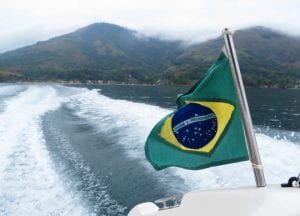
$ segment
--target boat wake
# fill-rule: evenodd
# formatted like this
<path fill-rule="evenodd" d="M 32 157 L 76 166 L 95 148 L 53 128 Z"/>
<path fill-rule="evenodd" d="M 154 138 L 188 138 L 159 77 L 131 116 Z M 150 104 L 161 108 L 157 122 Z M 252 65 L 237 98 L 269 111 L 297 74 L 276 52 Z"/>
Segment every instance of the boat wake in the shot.
<path fill-rule="evenodd" d="M 53 88 L 45 86 L 41 87 L 37 86 L 31 86 L 25 91 L 5 101 L 5 109 L 0 115 L 0 164 L 0 211 L 1 215 L 86 215 L 88 214 L 77 196 L 66 190 L 65 186 L 56 172 L 47 150 L 41 126 L 41 117 L 46 113 L 57 109 L 61 103 L 58 96 Z"/>
<path fill-rule="evenodd" d="M 118 144 L 122 146 L 128 157 L 137 158 L 148 170 L 153 171 L 146 160 L 144 153 L 144 145 L 145 139 L 150 132 L 153 126 L 163 117 L 172 111 L 155 106 L 122 100 L 114 100 L 102 95 L 96 90 L 92 90 L 78 95 L 72 99 L 69 107 L 75 110 L 76 115 L 81 118 L 87 119 L 97 130 L 110 136 L 117 137 Z M 269 137 L 272 133 L 272 129 L 265 130 L 257 127 L 255 131 L 261 131 L 256 133 L 258 143 L 265 172 L 267 183 L 281 183 L 286 181 L 290 176 L 297 175 L 299 171 L 300 157 L 300 146 L 299 139 L 294 139 L 293 142 L 288 140 L 284 134 L 289 134 L 293 137 L 300 137 L 300 132 L 282 131 L 276 130 L 274 137 Z M 249 161 L 239 163 L 231 164 L 199 171 L 194 171 L 177 168 L 172 168 L 159 172 L 169 175 L 170 173 L 183 179 L 186 184 L 183 188 L 187 190 L 217 188 L 228 186 L 230 187 L 250 185 L 255 185 L 252 169 Z"/>
<path fill-rule="evenodd" d="M 154 178 L 160 184 L 168 185 L 173 191 L 186 192 L 190 190 L 249 185 L 254 185 L 254 179 L 249 161 L 197 171 L 185 170 L 177 168 L 171 168 L 158 172 L 153 169 L 146 160 L 144 152 L 144 145 L 145 139 L 157 121 L 173 110 L 147 104 L 113 99 L 103 95 L 97 90 L 89 90 L 85 88 L 66 87 L 62 86 L 28 85 L 0 85 L 0 215 L 123 215 L 126 207 L 121 205 L 122 200 L 114 199 L 110 196 L 110 191 L 116 190 L 116 188 L 107 189 L 105 183 L 100 180 L 88 163 L 75 148 L 68 138 L 66 129 L 55 127 L 55 120 L 50 117 L 56 115 L 59 110 L 65 109 L 66 113 L 84 121 L 97 138 L 104 137 L 118 147 L 125 156 L 122 160 L 133 161 L 133 165 L 143 166 L 143 171 Z M 289 177 L 299 174 L 300 154 L 299 131 L 289 131 L 260 128 L 256 127 L 256 135 L 266 176 L 267 183 L 279 183 L 286 182 Z M 135 169 L 126 169 L 126 176 L 136 176 Z M 120 172 L 118 180 L 121 188 L 124 180 Z M 107 155 L 112 160 L 118 160 L 112 155 Z M 110 143 L 102 143 L 101 149 Z M 151 190 L 152 185 L 144 185 Z M 143 181 L 143 179 L 134 179 L 134 181 Z"/>

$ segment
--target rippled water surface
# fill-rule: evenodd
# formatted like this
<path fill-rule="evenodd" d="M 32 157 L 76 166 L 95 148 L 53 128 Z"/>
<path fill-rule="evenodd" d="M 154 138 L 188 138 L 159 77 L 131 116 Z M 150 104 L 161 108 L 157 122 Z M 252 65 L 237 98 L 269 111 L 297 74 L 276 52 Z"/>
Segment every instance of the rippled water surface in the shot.
<path fill-rule="evenodd" d="M 254 184 L 253 176 L 249 162 L 244 162 L 197 171 L 192 171 L 176 168 L 172 168 L 157 172 L 146 161 L 144 153 L 144 141 L 156 122 L 175 108 L 176 95 L 185 91 L 188 87 L 170 86 L 80 86 L 0 84 L 0 215 L 126 215 L 131 208 L 139 202 L 152 201 L 161 197 L 179 193 L 184 193 L 192 190 Z M 300 165 L 300 90 L 247 89 L 248 97 L 257 138 L 268 183 L 280 183 L 286 181 L 288 177 L 298 174 Z"/>

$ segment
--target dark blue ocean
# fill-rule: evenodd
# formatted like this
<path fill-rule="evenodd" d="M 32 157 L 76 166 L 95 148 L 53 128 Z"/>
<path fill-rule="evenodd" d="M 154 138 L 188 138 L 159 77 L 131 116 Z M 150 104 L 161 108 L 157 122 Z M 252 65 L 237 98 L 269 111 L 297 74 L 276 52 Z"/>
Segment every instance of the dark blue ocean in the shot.
<path fill-rule="evenodd" d="M 177 95 L 187 90 L 187 86 L 138 86 L 106 85 L 66 86 L 51 84 L 0 84 L 0 215 L 26 215 L 30 216 L 53 215 L 127 215 L 128 211 L 136 204 L 175 194 L 184 193 L 194 190 L 254 185 L 253 175 L 249 162 L 244 162 L 195 171 L 172 168 L 157 172 L 146 161 L 144 153 L 144 142 L 151 129 L 157 121 L 176 108 L 175 102 Z M 281 183 L 298 174 L 300 169 L 300 90 L 260 89 L 246 89 L 256 135 L 266 176 L 267 183 Z"/>

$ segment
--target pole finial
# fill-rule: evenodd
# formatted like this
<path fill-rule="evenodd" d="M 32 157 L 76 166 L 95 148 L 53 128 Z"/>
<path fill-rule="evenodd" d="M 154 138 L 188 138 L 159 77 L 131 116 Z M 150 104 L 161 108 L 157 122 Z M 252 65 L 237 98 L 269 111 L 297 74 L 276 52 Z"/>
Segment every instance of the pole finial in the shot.
<path fill-rule="evenodd" d="M 227 27 L 223 29 L 222 34 L 225 35 L 232 35 L 232 33 L 229 28 L 228 29 Z"/>

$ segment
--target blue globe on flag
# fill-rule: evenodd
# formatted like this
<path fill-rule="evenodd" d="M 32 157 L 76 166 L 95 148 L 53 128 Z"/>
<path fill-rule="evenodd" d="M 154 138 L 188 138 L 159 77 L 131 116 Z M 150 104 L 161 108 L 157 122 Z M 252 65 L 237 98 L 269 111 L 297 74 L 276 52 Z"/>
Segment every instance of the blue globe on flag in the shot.
<path fill-rule="evenodd" d="M 217 132 L 218 127 L 217 118 L 214 112 L 210 108 L 203 106 L 199 104 L 192 103 L 186 105 L 177 111 L 174 115 L 172 119 L 172 129 L 174 134 L 176 138 L 181 144 L 187 148 L 196 149 L 202 148 L 206 145 L 213 139 Z"/>

